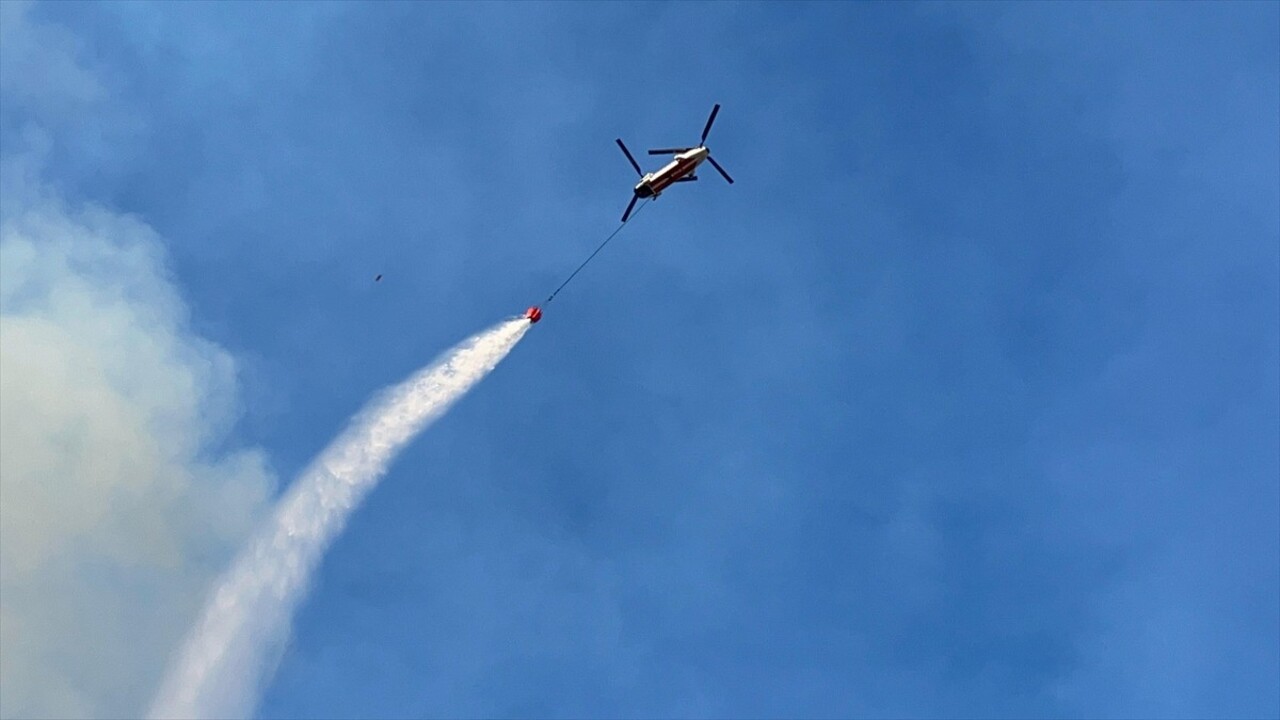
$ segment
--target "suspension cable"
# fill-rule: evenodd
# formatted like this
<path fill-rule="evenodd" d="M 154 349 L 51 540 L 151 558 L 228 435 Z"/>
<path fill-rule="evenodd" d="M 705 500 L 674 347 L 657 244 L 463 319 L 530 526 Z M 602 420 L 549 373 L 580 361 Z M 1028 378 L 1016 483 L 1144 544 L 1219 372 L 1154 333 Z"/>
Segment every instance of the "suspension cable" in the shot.
<path fill-rule="evenodd" d="M 643 211 L 652 198 L 647 198 L 630 216 L 627 220 L 622 223 L 606 237 L 602 243 L 580 264 L 543 303 L 545 305 L 549 304 L 564 287 L 616 236 L 617 236 L 624 227 L 638 215 Z"/>

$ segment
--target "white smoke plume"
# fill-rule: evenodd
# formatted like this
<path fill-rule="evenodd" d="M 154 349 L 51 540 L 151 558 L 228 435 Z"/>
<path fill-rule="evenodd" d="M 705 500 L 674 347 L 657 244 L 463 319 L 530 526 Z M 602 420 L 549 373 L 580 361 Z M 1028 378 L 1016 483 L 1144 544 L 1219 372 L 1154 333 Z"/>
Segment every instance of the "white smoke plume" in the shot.
<path fill-rule="evenodd" d="M 37 201 L 6 194 L 0 248 L 0 717 L 135 717 L 147 707 L 167 657 L 199 606 L 210 582 L 263 515 L 274 484 L 262 451 L 218 449 L 236 418 L 235 364 L 230 354 L 190 332 L 185 305 L 168 279 L 163 244 L 145 224 L 92 205 L 75 209 L 51 197 Z"/>
<path fill-rule="evenodd" d="M 200 608 L 208 588 L 268 509 L 275 484 L 264 453 L 257 448 L 228 446 L 239 412 L 236 358 L 193 330 L 186 302 L 171 275 L 165 241 L 142 220 L 65 194 L 65 177 L 49 176 L 49 159 L 55 147 L 87 158 L 86 148 L 121 148 L 146 127 L 115 99 L 117 87 L 95 70 L 93 55 L 67 28 L 38 19 L 28 3 L 0 1 L 0 323 L 0 718 L 136 718 L 146 711 L 171 652 Z"/>
<path fill-rule="evenodd" d="M 377 396 L 300 476 L 278 504 L 272 518 L 248 544 L 209 599 L 203 613 L 171 666 L 152 707 L 151 716 L 159 719 L 243 717 L 253 710 L 269 664 L 277 658 L 287 637 L 291 616 L 307 587 L 312 570 L 353 511 L 406 444 L 488 374 L 514 347 L 532 325 L 523 318 L 507 320 L 459 344 L 413 376 Z"/>

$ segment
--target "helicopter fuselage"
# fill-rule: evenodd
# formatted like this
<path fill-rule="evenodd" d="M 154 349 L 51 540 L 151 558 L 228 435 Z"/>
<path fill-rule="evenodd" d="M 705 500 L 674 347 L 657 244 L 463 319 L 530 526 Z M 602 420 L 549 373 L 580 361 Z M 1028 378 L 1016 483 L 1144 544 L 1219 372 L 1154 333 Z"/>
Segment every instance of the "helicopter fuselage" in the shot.
<path fill-rule="evenodd" d="M 657 197 L 669 186 L 687 177 L 691 179 L 699 164 L 703 162 L 709 155 L 709 150 L 705 147 L 697 147 L 675 155 L 672 161 L 657 171 L 644 175 L 640 181 L 634 188 L 634 193 L 641 198 Z"/>

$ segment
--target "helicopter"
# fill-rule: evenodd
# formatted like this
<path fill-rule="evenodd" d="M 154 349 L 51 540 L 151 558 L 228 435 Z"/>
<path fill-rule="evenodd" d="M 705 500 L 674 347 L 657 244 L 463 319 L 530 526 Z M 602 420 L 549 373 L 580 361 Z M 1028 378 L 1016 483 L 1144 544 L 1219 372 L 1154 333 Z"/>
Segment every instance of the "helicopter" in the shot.
<path fill-rule="evenodd" d="M 622 222 L 626 223 L 639 199 L 646 198 L 655 198 L 674 183 L 697 181 L 698 177 L 694 174 L 698 166 L 704 161 L 709 162 L 724 178 L 730 184 L 735 183 L 730 176 L 711 155 L 705 143 L 710 130 L 716 118 L 721 106 L 715 104 L 705 125 L 698 146 L 692 147 L 664 148 L 648 150 L 648 155 L 673 155 L 673 160 L 655 172 L 645 174 L 620 137 L 616 142 L 641 179 L 633 188 L 633 195 L 622 216 Z"/>

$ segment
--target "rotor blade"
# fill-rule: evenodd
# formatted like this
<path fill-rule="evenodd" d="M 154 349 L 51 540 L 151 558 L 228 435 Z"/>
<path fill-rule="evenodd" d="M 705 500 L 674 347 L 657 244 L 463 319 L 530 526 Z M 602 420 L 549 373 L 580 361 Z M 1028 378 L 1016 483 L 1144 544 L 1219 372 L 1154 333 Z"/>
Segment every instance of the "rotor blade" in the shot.
<path fill-rule="evenodd" d="M 635 205 L 639 198 L 639 195 L 633 195 L 622 216 L 621 221 L 622 223 L 626 223 Z"/>
<path fill-rule="evenodd" d="M 686 148 L 674 148 L 652 149 L 648 151 L 648 154 L 653 155 L 677 154 L 692 149 L 692 148 L 684 147 Z"/>
<path fill-rule="evenodd" d="M 715 104 L 702 133 L 700 144 L 704 145 L 707 137 L 720 108 L 720 104 Z"/>
<path fill-rule="evenodd" d="M 643 177 L 643 172 L 635 159 L 623 143 L 623 142 L 620 138 L 615 140 L 629 161 L 636 171 L 639 176 Z"/>
<path fill-rule="evenodd" d="M 727 173 L 712 157 L 708 155 L 707 159 L 710 163 L 726 180 L 729 184 L 733 184 L 734 181 Z"/>

